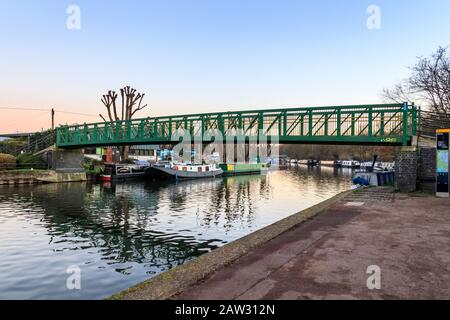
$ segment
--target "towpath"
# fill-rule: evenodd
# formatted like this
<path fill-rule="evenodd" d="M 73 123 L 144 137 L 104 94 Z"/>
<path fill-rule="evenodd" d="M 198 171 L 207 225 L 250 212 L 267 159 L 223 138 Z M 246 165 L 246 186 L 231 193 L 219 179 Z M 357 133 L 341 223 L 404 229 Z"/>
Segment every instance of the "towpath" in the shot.
<path fill-rule="evenodd" d="M 397 194 L 386 188 L 376 188 L 354 193 L 333 205 L 314 218 L 299 225 L 251 251 L 231 264 L 215 272 L 204 280 L 188 288 L 173 298 L 178 299 L 382 299 L 450 299 L 450 200 L 418 195 L 414 196 Z M 367 284 L 369 276 L 378 276 L 379 271 L 380 289 L 372 289 L 379 279 L 371 277 L 369 281 L 370 290 Z"/>

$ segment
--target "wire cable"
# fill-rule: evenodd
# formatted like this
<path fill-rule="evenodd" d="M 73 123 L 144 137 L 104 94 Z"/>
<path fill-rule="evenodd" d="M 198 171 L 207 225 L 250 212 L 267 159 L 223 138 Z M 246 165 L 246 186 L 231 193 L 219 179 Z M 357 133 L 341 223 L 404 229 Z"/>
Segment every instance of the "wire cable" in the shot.
<path fill-rule="evenodd" d="M 35 108 L 31 108 L 13 107 L 0 107 L 0 109 L 7 110 L 29 111 L 51 112 L 52 111 L 52 109 Z M 83 113 L 67 111 L 63 111 L 55 109 L 54 109 L 56 114 L 56 112 L 66 114 L 78 115 L 87 116 L 98 117 L 98 115 Z"/>

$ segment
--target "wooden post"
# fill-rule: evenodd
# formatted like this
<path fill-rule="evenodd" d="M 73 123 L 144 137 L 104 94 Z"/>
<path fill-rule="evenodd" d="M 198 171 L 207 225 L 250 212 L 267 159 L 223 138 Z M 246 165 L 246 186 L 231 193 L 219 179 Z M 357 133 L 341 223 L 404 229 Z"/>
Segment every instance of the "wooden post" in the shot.
<path fill-rule="evenodd" d="M 53 107 L 51 110 L 51 118 L 52 126 L 52 130 L 54 130 L 54 125 L 55 111 Z"/>

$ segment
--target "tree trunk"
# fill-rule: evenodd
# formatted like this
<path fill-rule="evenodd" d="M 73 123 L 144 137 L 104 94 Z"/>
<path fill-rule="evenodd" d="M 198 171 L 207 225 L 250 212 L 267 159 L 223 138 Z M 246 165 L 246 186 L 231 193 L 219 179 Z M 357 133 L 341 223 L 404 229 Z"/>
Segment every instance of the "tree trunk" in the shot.
<path fill-rule="evenodd" d="M 124 162 L 128 160 L 129 154 L 130 146 L 124 146 L 120 147 L 120 152 L 121 162 Z"/>

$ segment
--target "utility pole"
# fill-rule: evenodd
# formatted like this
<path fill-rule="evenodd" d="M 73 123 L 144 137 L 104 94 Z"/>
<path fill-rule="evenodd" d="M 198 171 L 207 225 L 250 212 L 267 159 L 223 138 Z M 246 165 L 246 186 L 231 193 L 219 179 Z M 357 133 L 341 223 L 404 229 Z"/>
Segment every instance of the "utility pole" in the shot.
<path fill-rule="evenodd" d="M 53 107 L 51 110 L 51 116 L 52 126 L 52 130 L 54 130 L 54 123 L 55 111 Z"/>

